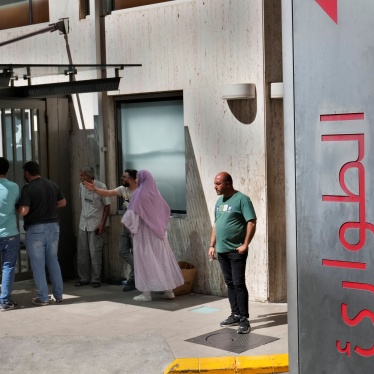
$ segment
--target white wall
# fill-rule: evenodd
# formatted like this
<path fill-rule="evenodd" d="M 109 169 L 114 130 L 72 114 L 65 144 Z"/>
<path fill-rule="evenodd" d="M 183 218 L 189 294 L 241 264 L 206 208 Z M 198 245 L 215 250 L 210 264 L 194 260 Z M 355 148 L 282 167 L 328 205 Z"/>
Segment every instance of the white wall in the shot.
<path fill-rule="evenodd" d="M 213 188 L 213 179 L 218 172 L 227 171 L 233 176 L 235 188 L 250 196 L 253 201 L 258 217 L 258 226 L 256 235 L 250 250 L 247 275 L 251 299 L 267 300 L 267 281 L 266 215 L 265 146 L 263 87 L 263 47 L 262 0 L 194 0 L 174 2 L 156 6 L 117 11 L 106 17 L 106 47 L 108 63 L 142 63 L 142 67 L 125 70 L 120 87 L 120 94 L 125 94 L 177 90 L 184 90 L 185 124 L 189 129 L 201 179 L 212 222 L 214 204 L 217 197 Z M 223 84 L 243 82 L 255 83 L 257 91 L 257 116 L 252 124 L 245 125 L 236 120 L 225 101 L 221 97 Z"/>
<path fill-rule="evenodd" d="M 214 205 L 217 197 L 213 188 L 214 176 L 221 171 L 227 171 L 232 175 L 235 188 L 251 197 L 258 217 L 257 233 L 250 247 L 247 272 L 247 283 L 251 299 L 268 300 L 267 218 L 264 97 L 264 80 L 263 9 L 262 0 L 182 0 L 149 6 L 117 11 L 105 17 L 107 63 L 142 63 L 142 67 L 125 69 L 121 82 L 119 95 L 127 94 L 176 90 L 183 90 L 184 96 L 185 125 L 189 128 L 197 165 L 212 223 Z M 78 0 L 50 0 L 50 22 L 56 22 L 63 17 L 69 17 L 70 27 L 68 37 L 73 63 L 96 63 L 93 16 L 79 22 Z M 55 32 L 34 37 L 0 48 L 0 63 L 68 63 L 66 44 L 63 36 Z M 256 83 L 257 97 L 257 114 L 255 120 L 249 125 L 242 124 L 233 116 L 226 101 L 221 99 L 222 87 L 225 83 Z M 81 134 L 74 128 L 73 166 L 79 167 L 87 158 L 87 153 L 83 148 L 87 133 Z M 97 110 L 92 94 L 80 95 L 86 129 L 93 129 L 93 116 Z M 0 31 L 0 41 L 47 26 L 42 24 L 23 28 Z M 115 138 L 109 135 L 107 147 L 115 148 Z M 53 82 L 57 79 L 49 77 L 34 82 Z M 79 181 L 75 174 L 72 179 L 74 189 Z M 112 179 L 106 182 L 112 187 L 119 182 Z M 209 244 L 209 237 L 203 239 L 203 246 Z M 86 79 L 95 77 L 94 73 L 84 75 Z M 206 256 L 207 249 L 197 255 Z"/>

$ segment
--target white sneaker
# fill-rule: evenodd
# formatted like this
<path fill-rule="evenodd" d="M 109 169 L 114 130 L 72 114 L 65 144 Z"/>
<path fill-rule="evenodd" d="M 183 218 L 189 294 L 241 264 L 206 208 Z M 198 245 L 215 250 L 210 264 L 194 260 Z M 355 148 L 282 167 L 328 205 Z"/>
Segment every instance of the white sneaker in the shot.
<path fill-rule="evenodd" d="M 162 294 L 162 298 L 167 299 L 174 299 L 175 297 L 174 293 L 172 292 L 174 291 L 165 291 L 163 295 Z"/>
<path fill-rule="evenodd" d="M 150 294 L 143 294 L 145 293 L 142 294 L 137 296 L 133 298 L 133 300 L 138 301 L 152 301 L 152 298 Z"/>

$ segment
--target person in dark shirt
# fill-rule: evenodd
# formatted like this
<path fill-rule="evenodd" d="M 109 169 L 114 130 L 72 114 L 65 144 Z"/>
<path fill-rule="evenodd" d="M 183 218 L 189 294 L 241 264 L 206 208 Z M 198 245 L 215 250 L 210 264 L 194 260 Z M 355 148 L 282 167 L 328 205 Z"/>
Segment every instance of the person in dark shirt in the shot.
<path fill-rule="evenodd" d="M 31 263 L 34 278 L 38 291 L 38 297 L 32 299 L 32 304 L 38 306 L 44 306 L 49 305 L 49 298 L 45 267 L 47 267 L 52 285 L 52 293 L 56 302 L 62 302 L 63 298 L 63 283 L 60 266 L 58 261 L 59 223 L 57 209 L 66 206 L 66 200 L 60 190 L 59 186 L 52 181 L 41 177 L 38 163 L 34 161 L 28 161 L 23 166 L 25 179 L 28 183 L 22 188 L 18 211 L 24 218 L 24 227 L 26 234 L 26 247 Z"/>

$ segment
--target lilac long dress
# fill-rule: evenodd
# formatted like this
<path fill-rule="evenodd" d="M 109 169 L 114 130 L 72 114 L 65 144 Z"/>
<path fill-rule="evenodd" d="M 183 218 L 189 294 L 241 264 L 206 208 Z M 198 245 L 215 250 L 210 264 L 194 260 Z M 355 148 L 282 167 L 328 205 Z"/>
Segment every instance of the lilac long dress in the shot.
<path fill-rule="evenodd" d="M 142 292 L 151 291 L 160 291 L 171 290 L 183 284 L 184 280 L 183 275 L 168 241 L 166 231 L 170 216 L 170 208 L 161 196 L 151 173 L 145 170 L 141 170 L 137 174 L 138 187 L 132 198 L 127 210 L 121 221 L 133 234 L 133 246 L 134 264 L 136 288 Z"/>
<path fill-rule="evenodd" d="M 142 292 L 149 291 L 160 291 L 171 290 L 179 286 L 184 283 L 183 276 L 171 248 L 166 235 L 162 240 L 155 234 L 133 210 L 129 210 L 124 214 L 123 222 L 133 234 L 133 246 L 134 264 L 136 288 Z"/>

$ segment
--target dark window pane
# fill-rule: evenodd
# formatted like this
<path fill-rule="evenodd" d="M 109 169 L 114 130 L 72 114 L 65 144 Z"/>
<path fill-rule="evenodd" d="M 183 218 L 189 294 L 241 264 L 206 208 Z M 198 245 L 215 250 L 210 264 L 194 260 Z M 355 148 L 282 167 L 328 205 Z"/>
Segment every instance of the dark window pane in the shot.
<path fill-rule="evenodd" d="M 115 0 L 114 10 L 124 9 L 129 8 L 140 6 L 148 5 L 152 4 L 166 2 L 171 1 L 173 0 Z"/>
<path fill-rule="evenodd" d="M 0 0 L 0 30 L 18 27 L 26 26 L 32 24 L 36 24 L 50 21 L 49 20 L 49 0 L 32 0 L 32 9 L 30 9 L 30 4 L 29 0 L 15 1 L 4 0 Z"/>

